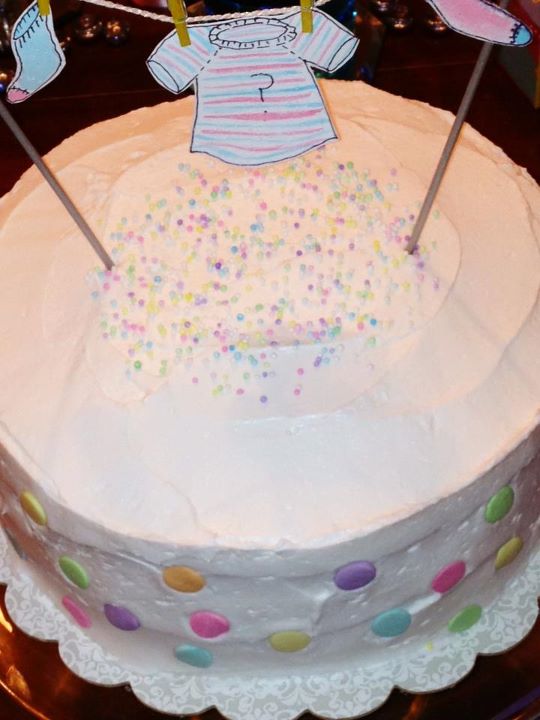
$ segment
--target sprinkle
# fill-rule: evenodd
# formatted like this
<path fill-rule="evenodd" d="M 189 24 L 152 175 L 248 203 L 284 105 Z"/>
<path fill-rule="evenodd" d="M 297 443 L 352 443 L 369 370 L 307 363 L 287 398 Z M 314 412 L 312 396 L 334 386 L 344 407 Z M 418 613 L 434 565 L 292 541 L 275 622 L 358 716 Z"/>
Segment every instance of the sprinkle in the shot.
<path fill-rule="evenodd" d="M 305 374 L 305 367 L 291 366 L 289 378 L 281 369 L 279 348 L 313 347 L 312 364 L 321 371 L 337 362 L 343 353 L 338 338 L 362 338 L 368 348 L 383 344 L 396 332 L 387 321 L 385 306 L 405 304 L 413 316 L 418 299 L 440 291 L 440 279 L 432 276 L 430 256 L 434 246 L 407 262 L 402 249 L 415 217 L 410 207 L 400 204 L 398 170 L 392 169 L 379 179 L 355 168 L 353 161 L 331 163 L 323 150 L 308 159 L 302 157 L 278 167 L 259 167 L 247 171 L 246 180 L 222 178 L 212 183 L 190 163 L 180 163 L 170 196 L 145 197 L 140 219 L 127 216 L 112 224 L 109 239 L 115 266 L 114 272 L 95 271 L 92 298 L 100 302 L 99 319 L 100 342 L 110 344 L 126 358 L 126 376 L 134 371 L 165 379 L 184 365 L 193 385 L 217 398 L 252 394 L 264 405 L 269 399 L 256 393 L 262 378 L 270 396 L 273 377 L 296 397 L 305 391 L 294 381 Z M 351 256 L 361 246 L 363 255 Z"/>

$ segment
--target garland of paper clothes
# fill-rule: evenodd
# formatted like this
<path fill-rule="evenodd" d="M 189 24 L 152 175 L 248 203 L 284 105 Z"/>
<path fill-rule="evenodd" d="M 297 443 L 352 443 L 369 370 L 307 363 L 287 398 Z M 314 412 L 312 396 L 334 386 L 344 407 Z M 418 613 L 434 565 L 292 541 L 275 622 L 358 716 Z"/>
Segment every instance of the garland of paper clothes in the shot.
<path fill-rule="evenodd" d="M 13 26 L 11 44 L 17 63 L 16 73 L 7 90 L 7 100 L 12 103 L 24 101 L 55 79 L 65 66 L 65 58 L 55 34 L 49 0 L 35 0 L 22 13 Z M 486 0 L 428 0 L 429 4 L 440 14 L 445 23 L 458 32 L 486 41 L 503 45 L 520 46 L 528 44 L 532 38 L 531 32 L 522 22 L 505 10 Z M 239 13 L 226 16 L 212 16 L 188 18 L 184 0 L 168 0 L 172 23 L 176 26 L 173 32 L 178 38 L 180 47 L 187 47 L 191 44 L 189 27 L 202 22 L 219 22 L 222 17 L 233 18 L 265 18 L 272 15 L 269 11 L 263 10 L 252 13 Z M 313 4 L 311 0 L 301 0 L 300 11 L 300 26 L 302 32 L 312 34 L 314 30 L 314 7 L 322 3 Z M 250 25 L 246 24 L 245 36 L 242 42 L 250 42 Z M 116 5 L 118 9 L 128 12 L 134 12 L 132 8 Z M 283 12 L 290 14 L 293 8 L 283 8 Z M 94 4 L 106 4 L 96 0 L 88 0 Z M 318 11 L 321 16 L 328 17 L 325 13 Z"/>

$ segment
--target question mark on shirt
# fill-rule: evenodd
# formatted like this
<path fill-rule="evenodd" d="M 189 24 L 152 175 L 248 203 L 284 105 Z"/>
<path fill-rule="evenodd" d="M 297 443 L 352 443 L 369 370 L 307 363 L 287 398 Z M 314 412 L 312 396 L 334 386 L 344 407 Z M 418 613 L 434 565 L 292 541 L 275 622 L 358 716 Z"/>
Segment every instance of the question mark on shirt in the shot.
<path fill-rule="evenodd" d="M 264 91 L 270 89 L 274 83 L 274 79 L 272 75 L 268 73 L 255 73 L 250 76 L 253 77 L 263 77 L 268 78 L 270 84 L 264 84 L 263 86 L 259 86 L 258 89 L 260 97 L 261 102 L 264 102 Z M 264 110 L 265 114 L 268 110 Z"/>

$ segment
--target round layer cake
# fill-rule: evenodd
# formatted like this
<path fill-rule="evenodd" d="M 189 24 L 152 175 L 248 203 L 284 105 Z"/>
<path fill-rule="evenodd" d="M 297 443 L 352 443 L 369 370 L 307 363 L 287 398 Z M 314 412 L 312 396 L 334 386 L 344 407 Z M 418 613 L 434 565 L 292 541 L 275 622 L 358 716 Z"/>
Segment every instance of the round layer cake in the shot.
<path fill-rule="evenodd" d="M 0 204 L 0 243 L 4 272 L 1 287 L 0 424 L 3 527 L 13 547 L 11 562 L 49 594 L 56 606 L 124 664 L 149 672 L 182 668 L 186 673 L 303 672 L 348 662 L 375 663 L 392 653 L 412 655 L 439 636 L 471 629 L 537 548 L 539 519 L 540 277 L 540 190 L 525 172 L 469 127 L 465 130 L 415 254 L 404 249 L 452 120 L 447 113 L 358 84 L 329 81 L 322 85 L 339 139 L 295 159 L 257 168 L 239 168 L 189 150 L 195 100 L 189 98 L 132 113 L 76 134 L 51 153 L 47 159 L 114 259 L 114 269 L 106 272 L 35 170 L 30 170 Z"/>

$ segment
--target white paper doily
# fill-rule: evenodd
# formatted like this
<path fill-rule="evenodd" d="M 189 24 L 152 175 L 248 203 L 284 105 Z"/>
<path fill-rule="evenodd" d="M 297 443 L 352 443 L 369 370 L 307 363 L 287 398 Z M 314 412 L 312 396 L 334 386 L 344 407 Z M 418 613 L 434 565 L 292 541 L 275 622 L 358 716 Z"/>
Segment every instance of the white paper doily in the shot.
<path fill-rule="evenodd" d="M 63 662 L 77 675 L 91 682 L 103 685 L 130 684 L 136 696 L 145 704 L 157 710 L 174 714 L 195 714 L 214 706 L 225 716 L 233 720 L 291 720 L 307 710 L 326 718 L 351 718 L 373 711 L 385 701 L 394 686 L 413 693 L 434 691 L 454 684 L 472 669 L 477 655 L 499 653 L 516 644 L 532 629 L 538 614 L 537 598 L 540 594 L 540 551 L 532 558 L 524 572 L 509 584 L 502 595 L 484 612 L 480 621 L 464 634 L 451 634 L 444 630 L 427 646 L 415 648 L 408 657 L 367 666 L 335 668 L 329 671 L 306 675 L 265 677 L 213 674 L 207 671 L 198 675 L 177 673 L 141 674 L 121 667 L 118 660 L 85 636 L 26 575 L 20 575 L 9 567 L 9 552 L 4 537 L 0 535 L 0 582 L 7 584 L 6 605 L 11 617 L 18 627 L 30 635 L 43 640 L 57 640 Z"/>

